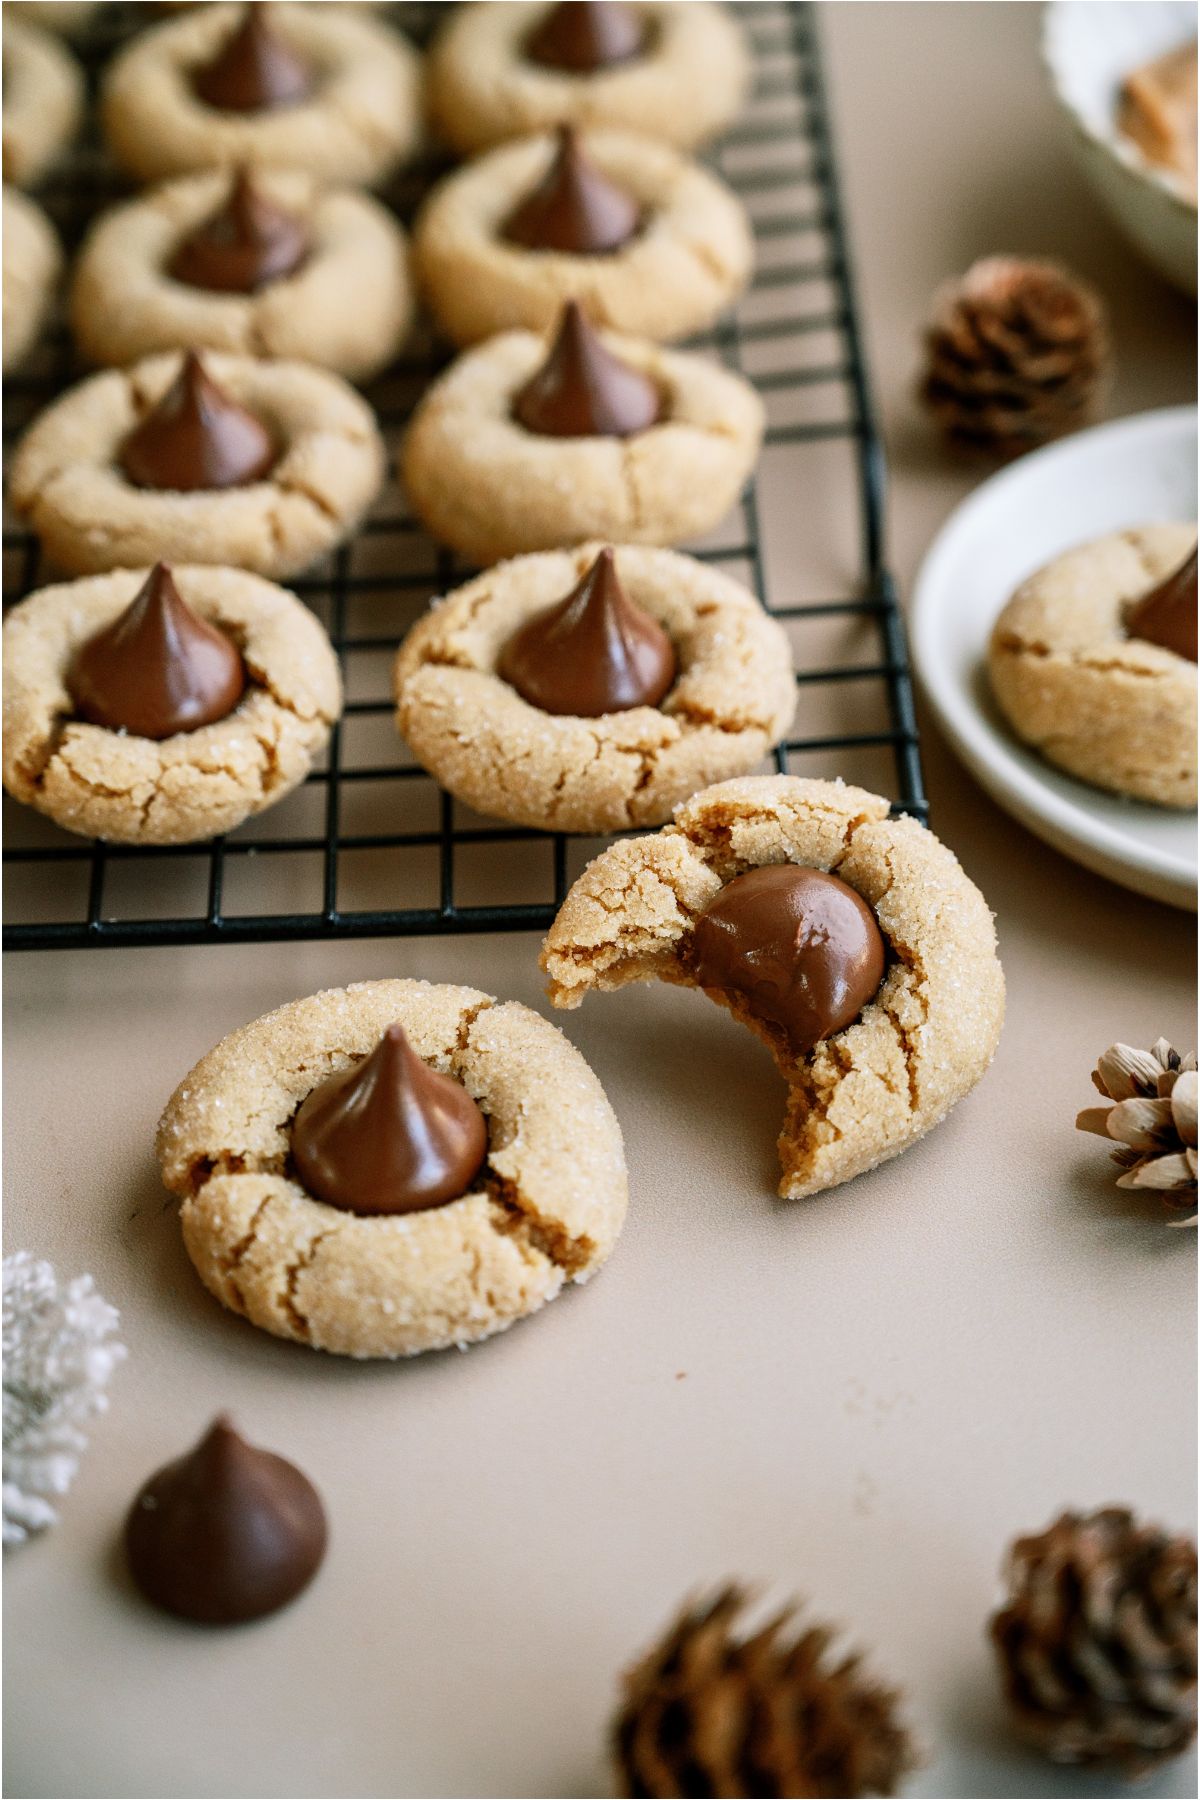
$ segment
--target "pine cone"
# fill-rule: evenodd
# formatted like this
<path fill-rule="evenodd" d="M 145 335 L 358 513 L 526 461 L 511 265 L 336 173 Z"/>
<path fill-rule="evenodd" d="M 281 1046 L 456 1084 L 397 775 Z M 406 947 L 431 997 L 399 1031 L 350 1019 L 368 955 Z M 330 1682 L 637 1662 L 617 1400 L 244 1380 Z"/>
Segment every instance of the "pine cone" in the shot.
<path fill-rule="evenodd" d="M 1197 1067 L 1195 1054 L 1183 1057 L 1163 1038 L 1147 1051 L 1116 1043 L 1102 1056 L 1091 1078 L 1101 1094 L 1116 1104 L 1085 1109 L 1077 1115 L 1077 1128 L 1117 1141 L 1112 1158 L 1124 1171 L 1115 1184 L 1122 1188 L 1153 1189 L 1161 1192 L 1166 1206 L 1175 1216 L 1168 1221 L 1174 1226 L 1195 1225 L 1197 1201 Z"/>
<path fill-rule="evenodd" d="M 1096 414 L 1110 360 L 1105 308 L 1094 291 L 1055 263 L 998 256 L 977 261 L 960 280 L 946 284 L 936 297 L 934 315 L 926 333 L 927 366 L 919 392 L 948 440 L 959 448 L 1006 459 L 1079 428 Z"/>
<path fill-rule="evenodd" d="M 789 1608 L 748 1639 L 731 1635 L 735 1618 L 748 1601 L 744 1591 L 731 1585 L 709 1602 L 685 1609 L 662 1643 L 625 1677 L 623 1702 L 614 1725 L 614 1748 L 621 1793 L 627 1796 L 889 1796 L 917 1762 L 911 1740 L 895 1715 L 897 1694 L 872 1684 L 862 1673 L 856 1656 L 832 1666 L 823 1659 L 834 1633 L 820 1626 L 780 1640 L 795 1611 Z"/>
<path fill-rule="evenodd" d="M 1129 1511 L 1111 1506 L 1087 1516 L 1065 1513 L 1042 1534 L 1016 1540 L 1008 1555 L 1008 1603 L 994 1615 L 990 1626 L 1015 1724 L 1022 1735 L 1057 1762 L 1116 1764 L 1133 1777 L 1184 1751 L 1196 1736 L 1197 1556 L 1193 1542 L 1138 1523 Z"/>

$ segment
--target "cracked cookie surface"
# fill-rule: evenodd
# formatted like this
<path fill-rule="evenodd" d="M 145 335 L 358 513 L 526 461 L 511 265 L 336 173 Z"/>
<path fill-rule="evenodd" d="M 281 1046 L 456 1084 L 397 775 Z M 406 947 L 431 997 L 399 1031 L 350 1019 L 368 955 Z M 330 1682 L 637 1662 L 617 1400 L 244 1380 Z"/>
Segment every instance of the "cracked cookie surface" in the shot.
<path fill-rule="evenodd" d="M 753 1017 L 737 998 L 711 993 L 769 1046 L 789 1089 L 779 1145 L 782 1197 L 798 1199 L 843 1182 L 902 1151 L 935 1125 L 981 1078 L 994 1053 L 1003 1020 L 1004 986 L 990 910 L 955 858 L 928 830 L 909 818 L 890 819 L 887 799 L 835 782 L 776 776 L 733 780 L 711 788 L 676 809 L 674 823 L 655 835 L 616 842 L 588 866 L 568 894 L 546 939 L 542 959 L 554 1005 L 575 1008 L 587 993 L 652 978 L 697 986 L 687 958 L 694 921 L 727 882 L 752 867 L 789 862 L 835 873 L 861 895 L 875 914 L 889 953 L 883 984 L 855 1021 L 805 1054 L 795 1052 L 778 1029 Z"/>
<path fill-rule="evenodd" d="M 569 1283 L 587 1281 L 608 1258 L 625 1219 L 627 1184 L 620 1128 L 595 1074 L 561 1032 L 530 1009 L 465 987 L 383 979 L 330 990 L 293 1002 L 231 1034 L 197 1064 L 172 1096 L 158 1127 L 157 1152 L 165 1185 L 182 1199 L 181 1224 L 187 1250 L 205 1285 L 224 1305 L 275 1335 L 353 1358 L 390 1358 L 479 1341 L 534 1312 Z M 488 1118 L 489 1148 L 484 1169 L 467 1195 L 429 1211 L 389 1216 L 358 1216 L 313 1199 L 289 1173 L 289 1121 L 314 1086 L 368 1054 L 389 1024 L 398 1021 L 424 1061 L 461 1081 Z"/>
<path fill-rule="evenodd" d="M 663 624 L 679 661 L 677 681 L 661 703 L 590 718 L 548 714 L 529 703 L 495 672 L 502 648 L 520 625 L 567 595 L 594 561 L 601 545 L 517 558 L 488 571 L 438 603 L 412 629 L 398 653 L 395 675 L 398 727 L 420 762 L 453 794 L 484 814 L 543 829 L 600 832 L 664 820 L 677 802 L 712 780 L 754 767 L 784 734 L 795 709 L 795 683 L 787 637 L 749 591 L 708 565 L 669 550 L 623 547 L 616 550 L 617 574 L 631 600 Z"/>
<path fill-rule="evenodd" d="M 83 72 L 77 61 L 59 41 L 35 25 L 11 16 L 5 7 L 3 26 L 4 78 L 2 136 L 3 180 L 19 187 L 32 187 L 41 181 L 77 133 L 83 112 L 85 92 Z"/>
<path fill-rule="evenodd" d="M 1165 807 L 1192 808 L 1197 800 L 1197 667 L 1168 649 L 1126 635 L 1124 621 L 1129 605 L 1181 565 L 1195 543 L 1195 526 L 1171 524 L 1119 532 L 1065 553 L 1027 579 L 1004 608 L 993 630 L 988 653 L 989 676 L 996 699 L 1017 736 L 1058 767 L 1092 785 Z"/>
<path fill-rule="evenodd" d="M 65 677 L 78 648 L 128 607 L 149 571 L 125 570 L 40 589 L 8 612 L 3 627 L 3 780 L 7 791 L 70 831 L 122 843 L 157 844 L 197 842 L 228 830 L 284 798 L 306 777 L 342 708 L 337 658 L 321 625 L 294 595 L 241 570 L 179 565 L 172 572 L 186 604 L 234 638 L 246 663 L 247 689 L 233 713 L 213 724 L 157 741 L 75 720 Z"/>
<path fill-rule="evenodd" d="M 638 6 L 649 33 L 644 49 L 630 60 L 582 75 L 537 64 L 523 55 L 523 43 L 554 2 L 518 8 L 499 0 L 457 7 L 429 55 L 427 81 L 431 113 L 441 133 L 462 155 L 473 155 L 502 141 L 569 123 L 589 127 L 604 125 L 644 132 L 687 150 L 718 134 L 736 117 L 745 96 L 750 70 L 743 36 L 727 10 L 709 0 L 663 0 Z"/>
<path fill-rule="evenodd" d="M 405 440 L 401 475 L 410 501 L 434 535 L 480 565 L 523 553 L 572 545 L 587 539 L 671 545 L 699 535 L 718 524 L 735 502 L 758 456 L 764 421 L 762 401 L 746 380 L 698 355 L 667 350 L 649 341 L 603 333 L 604 342 L 624 363 L 649 375 L 665 398 L 662 421 L 629 437 L 541 437 L 513 418 L 514 397 L 546 360 L 548 339 L 532 331 L 510 331 L 460 356 L 424 395 Z"/>
<path fill-rule="evenodd" d="M 456 343 L 469 344 L 513 328 L 548 330 L 567 299 L 578 299 L 596 324 L 658 340 L 673 340 L 704 330 L 745 287 L 753 266 L 753 240 L 742 204 L 721 181 L 671 147 L 630 131 L 596 130 L 583 135 L 582 147 L 591 162 L 638 201 L 645 214 L 643 226 L 629 242 L 610 254 L 582 255 L 529 250 L 503 241 L 501 230 L 512 210 L 543 178 L 557 149 L 555 137 L 544 134 L 502 145 L 445 178 L 425 202 L 414 228 L 413 250 L 418 279 L 441 328 Z"/>
<path fill-rule="evenodd" d="M 180 244 L 221 206 L 229 192 L 229 176 L 209 172 L 170 182 L 106 212 L 93 225 L 78 258 L 72 282 L 71 315 L 76 343 L 92 363 L 123 365 L 168 349 L 202 348 L 310 362 L 355 381 L 366 381 L 392 360 L 407 331 L 412 309 L 405 240 L 401 228 L 381 204 L 362 192 L 324 189 L 309 176 L 288 171 L 256 170 L 255 185 L 266 198 L 305 223 L 310 238 L 308 253 L 296 271 L 249 294 L 210 291 L 175 280 L 167 269 Z"/>
<path fill-rule="evenodd" d="M 37 418 L 18 445 L 10 473 L 10 499 L 16 511 L 27 518 L 54 563 L 72 574 L 176 560 L 234 565 L 272 578 L 295 574 L 349 535 L 382 485 L 384 450 L 370 407 L 339 377 L 303 364 L 208 353 L 204 363 L 216 382 L 271 429 L 280 446 L 279 459 L 266 477 L 246 486 L 188 493 L 134 487 L 116 461 L 123 441 L 177 377 L 181 358 L 173 352 L 90 377 L 63 395 Z"/>
<path fill-rule="evenodd" d="M 315 91 L 298 103 L 257 112 L 229 112 L 208 107 L 194 92 L 190 72 L 210 62 L 238 24 L 241 8 L 230 4 L 204 5 L 179 18 L 141 32 L 110 66 L 102 90 L 100 116 L 115 160 L 138 181 L 149 182 L 202 169 L 249 163 L 303 170 L 324 182 L 372 186 L 383 180 L 418 145 L 420 118 L 420 76 L 417 56 L 401 35 L 352 6 L 304 6 L 279 3 L 273 9 L 272 28 L 316 70 Z"/>
<path fill-rule="evenodd" d="M 2 244 L 3 266 L 3 368 L 5 372 L 20 365 L 40 334 L 47 317 L 63 264 L 62 250 L 52 224 L 40 207 L 7 184 L 2 191 L 3 221 Z"/>

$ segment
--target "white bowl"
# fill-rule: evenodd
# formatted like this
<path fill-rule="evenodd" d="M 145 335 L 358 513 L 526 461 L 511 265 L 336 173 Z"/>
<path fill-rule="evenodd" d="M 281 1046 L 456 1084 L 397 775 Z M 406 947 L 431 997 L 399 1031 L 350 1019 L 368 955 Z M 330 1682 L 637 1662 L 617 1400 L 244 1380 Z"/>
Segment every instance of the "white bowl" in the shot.
<path fill-rule="evenodd" d="M 1137 891 L 1186 909 L 1196 907 L 1197 837 L 1195 814 L 1162 809 L 1101 792 L 1052 767 L 1014 737 L 990 695 L 985 654 L 994 621 L 1019 583 L 1064 550 L 1126 527 L 1194 518 L 1197 475 L 1196 410 L 1180 406 L 1103 425 L 1026 456 L 981 485 L 949 518 L 924 560 L 912 597 L 911 630 L 914 662 L 923 690 L 947 739 L 991 796 L 1036 834 L 1083 865 Z"/>
<path fill-rule="evenodd" d="M 1174 284 L 1195 295 L 1197 288 L 1197 206 L 1172 174 L 1152 167 L 1116 129 L 1117 105 L 1121 81 L 1134 70 L 1197 36 L 1197 9 L 1192 0 L 1051 0 L 1044 13 L 1042 52 L 1058 99 L 1071 126 L 1071 140 L 1078 160 L 1099 198 L 1144 257 Z"/>

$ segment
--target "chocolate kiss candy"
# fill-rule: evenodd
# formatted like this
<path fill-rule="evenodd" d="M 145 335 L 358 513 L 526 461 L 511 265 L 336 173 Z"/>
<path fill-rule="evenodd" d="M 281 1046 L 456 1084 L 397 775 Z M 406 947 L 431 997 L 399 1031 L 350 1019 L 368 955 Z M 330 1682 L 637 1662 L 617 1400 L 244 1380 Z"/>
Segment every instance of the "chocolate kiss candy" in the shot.
<path fill-rule="evenodd" d="M 1127 616 L 1126 629 L 1129 636 L 1163 647 L 1194 663 L 1198 660 L 1197 629 L 1197 552 L 1195 548 L 1186 562 L 1138 601 Z"/>
<path fill-rule="evenodd" d="M 248 170 L 237 171 L 225 203 L 180 243 L 167 269 L 178 282 L 204 290 L 248 294 L 293 272 L 303 262 L 309 247 L 309 234 L 302 220 L 279 206 L 259 190 Z"/>
<path fill-rule="evenodd" d="M 608 350 L 576 301 L 567 302 L 553 345 L 545 362 L 514 398 L 513 413 L 518 422 L 534 434 L 563 437 L 628 436 L 649 428 L 659 420 L 663 406 L 657 384 Z"/>
<path fill-rule="evenodd" d="M 503 647 L 497 670 L 530 704 L 550 714 L 592 717 L 659 703 L 676 679 L 676 657 L 669 638 L 655 619 L 631 601 L 619 581 L 612 549 L 605 548 L 573 591 L 561 602 L 530 620 Z"/>
<path fill-rule="evenodd" d="M 275 32 L 266 0 L 253 0 L 245 6 L 240 24 L 209 63 L 194 70 L 192 81 L 194 91 L 203 102 L 220 111 L 257 112 L 293 105 L 305 99 L 313 88 L 313 72 L 309 62 Z"/>
<path fill-rule="evenodd" d="M 205 1624 L 236 1624 L 268 1614 L 288 1603 L 309 1583 L 323 1559 L 328 1534 L 321 1498 L 306 1476 L 286 1459 L 249 1445 L 222 1414 L 192 1452 L 155 1472 L 141 1489 L 125 1521 L 125 1548 L 132 1577 L 148 1599 L 168 1612 Z"/>
<path fill-rule="evenodd" d="M 549 11 L 527 40 L 525 54 L 529 60 L 543 66 L 575 73 L 589 73 L 630 60 L 643 50 L 646 35 L 644 22 L 633 9 L 617 0 L 564 0 Z"/>
<path fill-rule="evenodd" d="M 641 212 L 636 200 L 597 169 L 583 153 L 573 128 L 565 124 L 558 129 L 559 148 L 544 178 L 506 220 L 502 234 L 507 241 L 528 249 L 573 254 L 599 254 L 615 251 L 632 238 L 640 227 Z"/>
<path fill-rule="evenodd" d="M 852 1022 L 876 993 L 884 975 L 885 947 L 875 916 L 857 892 L 834 875 L 787 864 L 755 868 L 727 883 L 697 920 L 691 947 L 691 966 L 701 986 L 742 997 L 753 1016 L 783 1028 L 794 1050 L 804 1053 Z"/>
<path fill-rule="evenodd" d="M 157 563 L 129 606 L 108 626 L 80 646 L 66 681 L 78 716 L 93 724 L 158 740 L 224 719 L 236 707 L 245 687 L 243 657 L 229 638 L 189 608 L 179 593 L 168 567 Z"/>
<path fill-rule="evenodd" d="M 413 1050 L 400 1024 L 392 1024 L 366 1059 L 325 1081 L 308 1095 L 295 1116 L 292 1133 L 292 1156 L 298 1178 L 310 1194 L 334 1206 L 362 1214 L 397 1214 L 431 1209 L 463 1195 L 482 1165 L 487 1149 L 487 1125 L 481 1110 L 459 1082 L 429 1067 Z"/>
<path fill-rule="evenodd" d="M 223 391 L 207 374 L 196 352 L 188 351 L 176 381 L 125 440 L 119 458 L 123 470 L 136 487 L 183 492 L 221 489 L 250 484 L 265 477 L 276 461 L 276 447 L 265 425 Z"/>

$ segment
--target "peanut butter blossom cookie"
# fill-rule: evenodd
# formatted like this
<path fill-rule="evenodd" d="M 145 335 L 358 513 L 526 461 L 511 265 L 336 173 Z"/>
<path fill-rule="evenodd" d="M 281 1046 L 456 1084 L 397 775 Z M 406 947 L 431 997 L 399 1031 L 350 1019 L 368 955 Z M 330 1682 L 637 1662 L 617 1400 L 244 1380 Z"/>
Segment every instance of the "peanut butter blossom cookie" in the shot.
<path fill-rule="evenodd" d="M 595 546 L 515 559 L 487 572 L 436 605 L 411 631 L 396 660 L 397 725 L 417 757 L 453 793 L 482 813 L 535 827 L 597 832 L 665 820 L 674 804 L 710 781 L 753 768 L 784 734 L 795 708 L 795 685 L 787 637 L 746 589 L 707 565 L 669 551 Z"/>
<path fill-rule="evenodd" d="M 3 783 L 10 793 L 74 832 L 132 844 L 187 843 L 224 832 L 284 797 L 307 776 L 341 706 L 339 674 L 331 645 L 317 620 L 293 595 L 241 570 L 197 566 L 170 570 L 161 563 L 148 572 L 125 570 L 38 590 L 4 618 Z"/>
<path fill-rule="evenodd" d="M 375 185 L 415 148 L 419 130 L 419 76 L 416 56 L 401 36 L 353 7 L 276 5 L 254 0 L 246 6 L 210 5 L 139 34 L 112 65 L 102 92 L 102 121 L 114 157 L 133 177 L 144 182 L 245 161 L 301 170 L 324 182 Z"/>
<path fill-rule="evenodd" d="M 36 419 L 16 450 L 9 483 L 12 505 L 29 520 L 52 560 L 71 572 L 90 572 L 166 558 L 237 565 L 271 577 L 296 573 L 349 535 L 378 491 L 383 478 L 383 449 L 371 409 L 337 376 L 299 363 L 190 352 L 158 356 L 92 377 L 69 391 Z"/>
<path fill-rule="evenodd" d="M 157 351 L 198 347 L 311 362 L 356 381 L 367 381 L 393 359 L 410 324 L 411 299 L 404 234 L 385 208 L 364 193 L 323 188 L 307 175 L 243 168 L 226 173 L 205 173 L 166 184 L 104 214 L 91 229 L 76 266 L 70 303 L 75 340 L 94 363 L 125 364 Z"/>
<path fill-rule="evenodd" d="M 624 1221 L 627 1185 L 620 1128 L 593 1072 L 559 1031 L 531 1010 L 467 988 L 389 979 L 329 990 L 283 1007 L 230 1035 L 195 1067 L 172 1096 L 158 1128 L 158 1153 L 164 1181 L 181 1198 L 184 1241 L 203 1282 L 223 1304 L 273 1334 L 352 1357 L 395 1357 L 479 1341 L 534 1312 L 569 1283 L 587 1281 L 608 1258 Z"/>
<path fill-rule="evenodd" d="M 46 320 L 64 260 L 55 230 L 41 208 L 11 187 L 3 187 L 2 255 L 3 259 L 3 371 L 18 367 L 35 343 Z"/>
<path fill-rule="evenodd" d="M 737 779 L 708 789 L 677 809 L 674 823 L 656 835 L 618 841 L 590 864 L 571 889 L 546 940 L 542 958 L 554 1004 L 572 1009 L 590 992 L 653 978 L 701 988 L 767 1043 L 789 1088 L 787 1112 L 779 1143 L 784 1198 L 803 1197 L 846 1181 L 905 1149 L 940 1121 L 983 1075 L 994 1053 L 1003 1020 L 1004 990 L 991 913 L 949 850 L 913 819 L 890 819 L 887 800 L 837 782 L 780 776 Z"/>
<path fill-rule="evenodd" d="M 623 4 L 618 0 L 567 0 L 561 4 L 516 5 L 489 2 L 456 7 L 430 55 L 428 77 L 431 110 L 440 132 L 458 151 L 470 156 L 499 142 L 566 123 L 614 126 L 642 131 L 688 150 L 722 131 L 737 115 L 748 87 L 749 63 L 742 36 L 728 9 L 705 0 L 672 0 L 656 4 Z"/>
<path fill-rule="evenodd" d="M 425 395 L 413 419 L 403 450 L 403 482 L 411 503 L 433 534 L 479 564 L 520 553 L 570 545 L 592 538 L 669 545 L 699 535 L 718 523 L 734 503 L 757 457 L 763 430 L 763 405 L 748 382 L 699 355 L 669 351 L 651 343 L 596 332 L 577 303 L 569 302 L 550 340 L 529 332 L 506 332 L 462 355 Z"/>
<path fill-rule="evenodd" d="M 662 341 L 700 332 L 743 291 L 752 271 L 753 241 L 744 209 L 724 183 L 669 146 L 631 132 L 601 129 L 583 135 L 563 126 L 558 133 L 522 139 L 495 149 L 447 177 L 428 198 L 414 228 L 414 257 L 421 284 L 439 325 L 454 342 L 465 345 L 513 327 L 549 329 L 566 300 L 577 297 L 597 323 Z"/>
<path fill-rule="evenodd" d="M 83 110 L 85 81 L 77 61 L 61 43 L 37 27 L 10 16 L 6 6 L 3 23 L 3 81 L 2 156 L 4 181 L 19 187 L 32 187 L 41 181 L 77 134 Z"/>
<path fill-rule="evenodd" d="M 993 693 L 1016 734 L 1059 768 L 1098 787 L 1165 807 L 1194 808 L 1197 798 L 1197 590 L 1195 526 L 1161 525 L 1120 532 L 1065 553 L 1024 582 L 999 616 L 991 638 L 988 665 Z"/>

